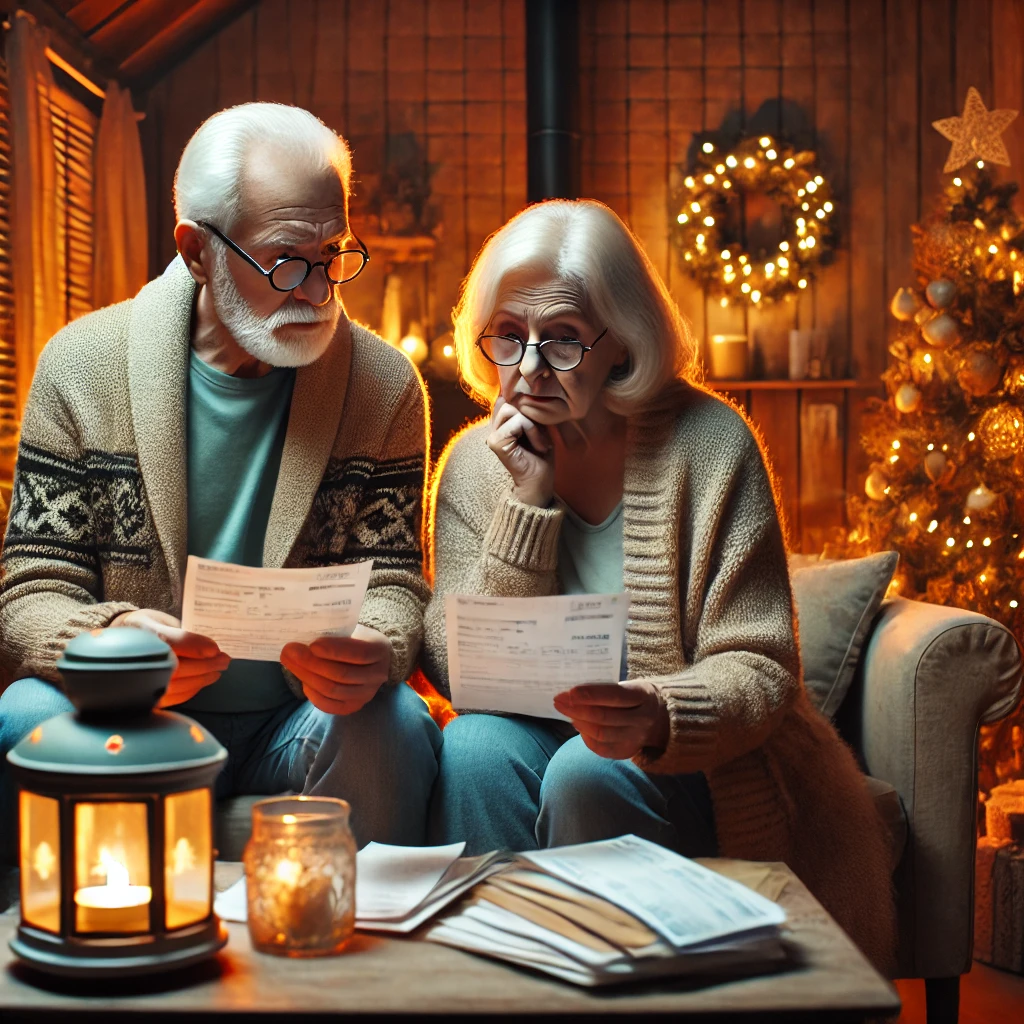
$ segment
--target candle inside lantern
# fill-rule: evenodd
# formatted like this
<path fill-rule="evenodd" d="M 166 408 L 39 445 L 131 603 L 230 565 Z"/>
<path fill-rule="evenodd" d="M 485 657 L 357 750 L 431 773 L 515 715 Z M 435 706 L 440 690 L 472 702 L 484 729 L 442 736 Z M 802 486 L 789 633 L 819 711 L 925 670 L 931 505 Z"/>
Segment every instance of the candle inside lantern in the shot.
<path fill-rule="evenodd" d="M 83 932 L 143 932 L 149 930 L 149 907 L 152 897 L 151 887 L 130 884 L 128 868 L 103 848 L 100 852 L 101 869 L 106 873 L 106 884 L 81 888 L 75 892 L 77 930 Z"/>

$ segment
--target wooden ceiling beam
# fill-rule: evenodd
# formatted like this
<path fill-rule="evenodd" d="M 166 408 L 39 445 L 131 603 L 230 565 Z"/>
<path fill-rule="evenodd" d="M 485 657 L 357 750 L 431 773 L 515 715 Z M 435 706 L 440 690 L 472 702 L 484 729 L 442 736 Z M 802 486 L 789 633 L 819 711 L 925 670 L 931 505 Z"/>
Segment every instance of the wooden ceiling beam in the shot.
<path fill-rule="evenodd" d="M 50 31 L 50 45 L 54 51 L 102 88 L 109 79 L 118 79 L 117 67 L 104 57 L 73 23 L 44 0 L 18 0 L 18 6 L 34 17 L 37 23 Z"/>
<path fill-rule="evenodd" d="M 169 25 L 194 8 L 203 6 L 205 0 L 136 0 L 90 34 L 90 39 L 97 49 L 119 65 L 140 50 Z"/>
<path fill-rule="evenodd" d="M 117 13 L 119 9 L 129 6 L 135 0 L 80 0 L 80 2 L 74 3 L 66 13 L 66 17 L 71 20 L 80 31 L 87 35 L 93 32 L 98 26 Z"/>
<path fill-rule="evenodd" d="M 120 77 L 134 88 L 147 89 L 198 45 L 220 30 L 254 4 L 257 0 L 201 0 L 149 40 L 146 44 L 122 62 L 119 68 Z"/>

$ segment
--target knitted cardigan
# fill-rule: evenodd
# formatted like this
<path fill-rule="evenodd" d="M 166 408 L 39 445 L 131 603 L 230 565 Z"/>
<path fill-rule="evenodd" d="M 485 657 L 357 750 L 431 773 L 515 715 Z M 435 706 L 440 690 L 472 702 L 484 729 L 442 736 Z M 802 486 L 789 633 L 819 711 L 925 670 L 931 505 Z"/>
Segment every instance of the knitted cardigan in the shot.
<path fill-rule="evenodd" d="M 892 968 L 895 936 L 888 847 L 884 829 L 853 756 L 826 719 L 811 707 L 802 683 L 785 546 L 772 485 L 758 443 L 743 417 L 722 400 L 695 388 L 684 388 L 663 409 L 630 418 L 624 485 L 624 585 L 632 600 L 627 635 L 629 678 L 654 681 L 669 711 L 670 737 L 664 750 L 645 750 L 634 760 L 650 773 L 705 773 L 712 796 L 720 855 L 787 863 L 881 970 Z M 558 594 L 557 552 L 563 507 L 535 508 L 512 497 L 510 476 L 486 445 L 487 423 L 468 428 L 448 446 L 439 465 L 430 511 L 433 596 L 426 612 L 422 663 L 426 676 L 441 691 L 449 694 L 444 599 L 449 592 L 528 596 Z"/>
<path fill-rule="evenodd" d="M 121 612 L 145 606 L 180 616 L 187 549 L 186 458 L 185 418 L 194 281 L 179 258 L 132 299 L 85 316 L 64 328 L 47 344 L 38 363 L 24 417 L 3 556 L 0 595 L 0 656 L 7 674 L 39 676 L 58 683 L 55 664 L 66 643 L 81 631 L 106 626 Z M 318 361 L 297 371 L 280 469 L 265 538 L 263 564 L 270 567 L 302 567 L 375 560 L 360 621 L 387 634 L 392 644 L 391 681 L 407 678 L 422 638 L 422 611 L 430 594 L 422 574 L 421 532 L 427 428 L 425 394 L 418 375 L 403 355 L 343 316 L 329 349 Z M 291 676 L 288 683 L 299 697 L 302 686 Z"/>

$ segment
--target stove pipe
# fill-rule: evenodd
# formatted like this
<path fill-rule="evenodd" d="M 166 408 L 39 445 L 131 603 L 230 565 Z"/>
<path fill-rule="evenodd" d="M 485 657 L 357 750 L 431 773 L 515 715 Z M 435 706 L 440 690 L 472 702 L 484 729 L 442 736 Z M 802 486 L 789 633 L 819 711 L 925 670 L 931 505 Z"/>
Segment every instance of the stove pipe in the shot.
<path fill-rule="evenodd" d="M 579 21 L 578 0 L 526 0 L 527 170 L 527 202 L 534 202 L 548 198 L 577 198 L 579 194 L 580 166 L 579 95 Z"/>

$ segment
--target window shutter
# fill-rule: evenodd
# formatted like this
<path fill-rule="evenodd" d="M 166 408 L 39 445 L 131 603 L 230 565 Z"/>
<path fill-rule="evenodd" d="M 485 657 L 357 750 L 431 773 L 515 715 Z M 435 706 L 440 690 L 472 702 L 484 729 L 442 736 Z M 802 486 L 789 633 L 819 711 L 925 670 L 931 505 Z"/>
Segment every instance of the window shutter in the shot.
<path fill-rule="evenodd" d="M 0 453 L 6 454 L 5 449 L 12 444 L 18 429 L 16 397 L 16 378 L 13 306 L 14 302 L 11 257 L 11 230 L 10 226 L 12 169 L 10 123 L 10 111 L 6 63 L 0 55 Z"/>
<path fill-rule="evenodd" d="M 94 190 L 93 185 L 94 147 L 97 119 L 94 114 L 72 97 L 58 89 L 51 96 L 51 117 L 57 165 L 56 181 L 58 220 L 58 233 L 62 267 L 65 318 L 69 322 L 93 309 L 92 294 L 94 227 Z"/>

